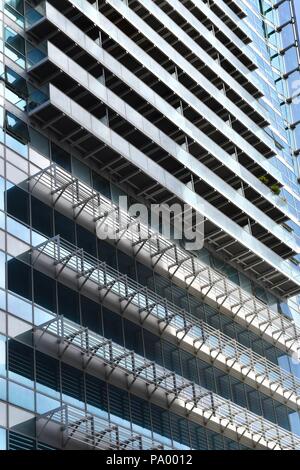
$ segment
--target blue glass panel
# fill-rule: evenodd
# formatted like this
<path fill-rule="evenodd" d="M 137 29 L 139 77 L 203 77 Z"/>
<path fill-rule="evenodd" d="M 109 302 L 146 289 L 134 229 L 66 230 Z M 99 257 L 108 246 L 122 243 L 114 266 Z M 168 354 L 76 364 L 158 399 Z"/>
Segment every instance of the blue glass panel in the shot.
<path fill-rule="evenodd" d="M 16 405 L 24 408 L 31 411 L 34 411 L 34 393 L 33 391 L 14 383 L 9 383 L 9 398 L 10 402 Z"/>

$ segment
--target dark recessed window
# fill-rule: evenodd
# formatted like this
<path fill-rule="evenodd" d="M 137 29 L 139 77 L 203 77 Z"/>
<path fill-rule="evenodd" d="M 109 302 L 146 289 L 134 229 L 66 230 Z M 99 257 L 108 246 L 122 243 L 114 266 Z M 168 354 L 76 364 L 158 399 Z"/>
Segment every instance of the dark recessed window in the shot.
<path fill-rule="evenodd" d="M 111 339 L 115 342 L 121 345 L 124 345 L 123 338 L 122 324 L 122 320 L 121 316 L 105 308 L 103 308 L 103 318 L 104 336 L 109 339 Z"/>
<path fill-rule="evenodd" d="M 9 371 L 26 378 L 34 381 L 34 366 L 33 349 L 27 346 L 12 339 L 8 340 L 8 357 Z"/>
<path fill-rule="evenodd" d="M 89 328 L 90 330 L 100 334 L 102 333 L 102 325 L 101 306 L 97 303 L 94 302 L 86 297 L 81 296 L 81 311 L 82 325 Z"/>
<path fill-rule="evenodd" d="M 74 222 L 63 215 L 56 211 L 55 212 L 55 235 L 59 235 L 64 239 L 74 244 L 75 242 L 75 226 Z"/>
<path fill-rule="evenodd" d="M 125 345 L 129 350 L 133 350 L 137 353 L 142 355 L 144 354 L 143 345 L 142 334 L 142 330 L 140 326 L 133 323 L 128 320 L 124 319 L 124 327 Z"/>
<path fill-rule="evenodd" d="M 128 392 L 127 392 L 116 387 L 111 385 L 108 386 L 109 392 L 109 400 L 110 412 L 111 414 L 122 418 L 126 420 L 130 421 L 130 408 L 129 404 L 130 404 L 129 396 Z"/>
<path fill-rule="evenodd" d="M 98 239 L 98 255 L 99 259 L 107 263 L 110 267 L 117 268 L 117 260 L 116 251 L 115 247 L 106 242 L 102 240 Z"/>
<path fill-rule="evenodd" d="M 135 424 L 140 426 L 150 431 L 151 427 L 150 410 L 150 406 L 148 402 L 132 395 L 131 396 L 131 414 L 132 420 Z"/>
<path fill-rule="evenodd" d="M 94 189 L 106 197 L 110 199 L 111 199 L 111 194 L 110 185 L 109 181 L 103 178 L 99 175 L 95 173 L 93 173 L 93 185 Z"/>
<path fill-rule="evenodd" d="M 154 432 L 171 439 L 171 433 L 169 415 L 169 411 L 163 409 L 155 405 L 151 404 L 151 405 L 152 427 Z"/>
<path fill-rule="evenodd" d="M 35 198 L 32 198 L 31 206 L 32 212 L 32 225 L 34 229 L 40 232 L 49 237 L 53 237 L 53 223 L 52 218 L 53 212 L 51 208 L 45 204 Z"/>
<path fill-rule="evenodd" d="M 28 143 L 30 139 L 29 137 L 29 133 L 27 124 L 12 114 L 8 112 L 6 112 L 6 130 L 14 137 L 18 139 L 21 143 L 26 144 Z"/>
<path fill-rule="evenodd" d="M 7 265 L 8 271 L 8 289 L 13 292 L 27 299 L 31 300 L 32 296 L 31 285 L 31 268 L 27 265 L 15 259 L 11 259 L 13 260 L 8 261 Z"/>
<path fill-rule="evenodd" d="M 60 391 L 60 383 L 59 362 L 55 359 L 50 357 L 40 352 L 36 351 L 36 379 L 39 384 L 43 385 L 52 389 L 56 391 Z"/>
<path fill-rule="evenodd" d="M 80 247 L 85 251 L 93 256 L 97 256 L 96 247 L 96 236 L 82 227 L 78 225 L 77 226 L 77 245 Z"/>
<path fill-rule="evenodd" d="M 92 406 L 96 407 L 102 410 L 106 411 L 108 410 L 107 387 L 106 383 L 99 379 L 89 375 L 86 375 L 86 399 L 88 404 Z"/>
<path fill-rule="evenodd" d="M 84 401 L 84 384 L 83 375 L 81 371 L 63 363 L 61 367 L 62 385 L 62 393 L 77 400 Z"/>
<path fill-rule="evenodd" d="M 34 271 L 34 302 L 53 312 L 56 312 L 56 304 L 55 285 L 55 281 L 42 273 L 38 272 L 39 271 Z"/>
<path fill-rule="evenodd" d="M 71 155 L 59 147 L 52 143 L 51 144 L 51 149 L 52 161 L 56 163 L 63 168 L 69 172 L 71 172 Z"/>
<path fill-rule="evenodd" d="M 80 323 L 79 300 L 78 293 L 59 283 L 58 286 L 58 310 L 59 314 L 64 316 L 69 319 L 75 322 Z"/>
<path fill-rule="evenodd" d="M 29 213 L 29 195 L 23 190 L 16 186 L 11 187 L 6 193 L 7 206 L 7 210 L 8 214 L 29 225 L 30 220 Z"/>
<path fill-rule="evenodd" d="M 136 276 L 135 263 L 133 258 L 118 250 L 117 252 L 118 262 L 118 270 L 122 273 L 126 274 L 127 275 L 134 280 L 136 280 Z"/>

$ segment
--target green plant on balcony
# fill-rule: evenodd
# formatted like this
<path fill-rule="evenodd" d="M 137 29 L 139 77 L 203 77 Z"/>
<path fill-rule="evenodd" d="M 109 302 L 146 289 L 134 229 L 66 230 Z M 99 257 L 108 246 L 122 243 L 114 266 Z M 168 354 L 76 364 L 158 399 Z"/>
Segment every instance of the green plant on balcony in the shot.
<path fill-rule="evenodd" d="M 263 175 L 258 178 L 263 184 L 267 185 L 269 184 L 269 180 L 267 176 Z"/>
<path fill-rule="evenodd" d="M 279 186 L 277 185 L 279 184 L 274 184 L 270 186 L 271 191 L 276 195 L 280 195 L 281 190 Z"/>
<path fill-rule="evenodd" d="M 281 190 L 278 184 L 276 183 L 270 185 L 269 182 L 269 178 L 265 175 L 263 175 L 258 178 L 263 184 L 264 184 L 270 188 L 272 192 L 276 195 L 280 195 Z"/>

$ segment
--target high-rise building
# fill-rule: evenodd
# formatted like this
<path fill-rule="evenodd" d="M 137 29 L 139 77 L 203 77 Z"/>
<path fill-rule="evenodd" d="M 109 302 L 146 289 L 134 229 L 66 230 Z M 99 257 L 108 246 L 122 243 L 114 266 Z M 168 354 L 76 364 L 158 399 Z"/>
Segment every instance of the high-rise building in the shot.
<path fill-rule="evenodd" d="M 291 0 L 0 0 L 1 41 L 0 46 L 0 113 L 0 225 L 0 449 L 300 449 L 300 310 L 299 225 L 300 83 L 299 54 L 295 11 L 300 5 Z"/>

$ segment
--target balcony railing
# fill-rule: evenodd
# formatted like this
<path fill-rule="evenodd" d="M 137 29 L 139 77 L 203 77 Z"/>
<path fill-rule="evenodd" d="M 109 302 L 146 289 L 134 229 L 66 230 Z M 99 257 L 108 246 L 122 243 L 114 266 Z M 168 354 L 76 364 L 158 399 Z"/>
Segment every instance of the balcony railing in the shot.
<path fill-rule="evenodd" d="M 113 423 L 108 420 L 83 411 L 68 405 L 63 406 L 51 411 L 37 417 L 38 422 L 41 422 L 41 426 L 38 432 L 38 438 L 42 439 L 45 431 L 50 423 L 58 425 L 63 434 L 62 449 L 67 448 L 69 444 L 76 440 L 78 447 L 88 448 L 98 450 L 161 450 L 170 449 L 170 447 L 166 447 L 161 443 L 155 441 L 143 435 L 118 424 Z"/>
<path fill-rule="evenodd" d="M 79 349 L 83 355 L 75 355 L 78 359 L 80 368 L 86 369 L 94 360 L 94 372 L 101 369 L 101 365 L 105 365 L 105 377 L 109 376 L 111 380 L 115 371 L 122 371 L 130 390 L 136 383 L 135 392 L 150 400 L 154 396 L 160 398 L 163 406 L 184 408 L 184 413 L 194 420 L 206 423 L 207 426 L 216 429 L 216 425 L 220 427 L 226 436 L 234 432 L 237 440 L 246 439 L 253 447 L 275 449 L 300 449 L 300 438 L 270 422 L 184 378 L 158 365 L 102 336 L 92 333 L 87 329 L 59 316 L 39 327 L 35 330 L 41 333 L 35 337 L 40 349 L 48 334 L 54 337 L 58 355 L 63 360 L 67 350 Z M 82 423 L 85 428 L 87 422 L 85 417 Z M 144 389 L 139 385 L 144 382 Z M 116 380 L 120 379 L 119 372 Z M 75 426 L 70 428 L 72 433 Z"/>
<path fill-rule="evenodd" d="M 259 283 L 274 291 L 274 293 L 284 297 L 294 295 L 299 291 L 300 279 L 298 269 L 290 262 L 284 259 L 298 249 L 293 244 L 293 248 L 283 242 L 286 238 L 281 227 L 275 227 L 274 231 L 280 231 L 279 236 L 274 236 L 273 229 L 266 233 L 267 228 L 260 225 L 259 233 L 251 234 L 237 223 L 217 209 L 203 197 L 186 187 L 179 180 L 175 183 L 176 178 L 169 171 L 161 172 L 161 167 L 157 164 L 150 164 L 147 156 L 132 145 L 128 147 L 128 141 L 111 129 L 107 133 L 107 126 L 98 120 L 89 112 L 80 106 L 63 92 L 50 83 L 50 97 L 48 103 L 35 109 L 30 113 L 30 117 L 41 126 L 48 126 L 50 121 L 52 126 L 59 134 L 62 125 L 70 126 L 70 136 L 74 136 L 76 128 L 81 132 L 91 137 L 89 149 L 85 148 L 83 136 L 79 141 L 78 147 L 84 158 L 94 158 L 101 160 L 106 158 L 99 150 L 99 145 L 105 144 L 129 164 L 128 169 L 124 175 L 128 181 L 135 175 L 136 186 L 142 195 L 145 191 L 145 185 L 140 175 L 144 174 L 149 184 L 146 192 L 151 192 L 155 199 L 155 187 L 166 190 L 167 197 L 173 196 L 188 204 L 196 211 L 207 217 L 205 222 L 206 228 L 206 243 L 222 255 L 232 259 L 235 266 L 239 265 L 241 269 L 245 269 L 257 278 Z M 80 47 L 85 48 L 88 37 L 83 37 L 78 29 L 70 21 L 66 31 L 65 17 L 48 4 L 49 16 L 46 24 L 49 29 L 49 33 L 57 29 L 65 33 L 77 42 L 76 37 L 79 36 Z M 140 83 L 138 79 L 125 70 L 126 82 L 130 79 L 129 86 Z M 113 163 L 116 156 L 104 165 L 108 171 L 114 172 Z M 91 40 L 91 50 L 97 46 Z M 98 53 L 92 57 L 97 60 Z M 271 173 L 274 177 L 274 167 Z M 102 49 L 98 47 L 100 55 Z M 117 64 L 113 63 L 114 69 Z"/>
<path fill-rule="evenodd" d="M 298 355 L 300 350 L 300 331 L 292 321 L 275 311 L 220 273 L 203 262 L 193 254 L 182 249 L 178 245 L 142 223 L 137 221 L 109 199 L 105 197 L 77 179 L 61 168 L 54 164 L 30 178 L 28 184 L 29 191 L 39 198 L 43 194 L 53 206 L 60 204 L 60 210 L 72 210 L 74 219 L 80 221 L 83 216 L 84 224 L 89 224 L 94 232 L 96 226 L 98 235 L 102 232 L 106 226 L 118 237 L 117 243 L 125 250 L 129 244 L 131 254 L 149 263 L 154 269 L 164 273 L 176 283 L 184 286 L 195 296 L 214 305 L 222 311 L 284 351 Z"/>
<path fill-rule="evenodd" d="M 20 257 L 31 262 L 33 266 L 37 266 L 41 257 L 45 257 L 58 271 L 54 274 L 58 277 L 66 269 L 70 269 L 75 275 L 76 288 L 81 289 L 89 283 L 89 289 L 93 289 L 102 303 L 108 294 L 112 296 L 119 312 L 120 306 L 124 314 L 130 306 L 130 314 L 147 328 L 155 323 L 158 333 L 168 338 L 189 352 L 198 356 L 219 368 L 239 377 L 247 383 L 286 404 L 291 408 L 298 410 L 300 405 L 300 382 L 293 375 L 286 372 L 265 358 L 260 356 L 219 331 L 163 298 L 102 262 L 85 253 L 67 242 L 62 241 L 58 236 L 33 249 L 29 258 L 27 253 Z"/>

